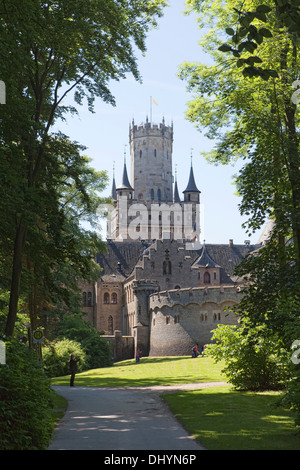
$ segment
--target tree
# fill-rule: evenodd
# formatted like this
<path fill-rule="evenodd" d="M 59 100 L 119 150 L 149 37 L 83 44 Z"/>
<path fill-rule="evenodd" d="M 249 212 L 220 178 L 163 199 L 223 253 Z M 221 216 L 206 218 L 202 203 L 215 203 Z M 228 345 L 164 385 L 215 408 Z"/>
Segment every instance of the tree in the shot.
<path fill-rule="evenodd" d="M 236 59 L 236 65 L 243 68 L 243 75 L 252 77 L 259 76 L 266 80 L 272 77 L 279 77 L 276 70 L 264 68 L 263 61 L 255 55 L 256 51 L 266 38 L 272 37 L 272 31 L 263 24 L 268 22 L 269 14 L 276 16 L 278 24 L 286 29 L 292 41 L 299 40 L 300 18 L 300 2 L 296 0 L 273 0 L 267 4 L 259 2 L 252 6 L 251 10 L 246 10 L 244 4 L 233 9 L 237 15 L 236 22 L 233 28 L 228 26 L 224 31 L 231 37 L 230 44 L 225 43 L 218 48 L 223 52 L 231 52 Z M 245 49 L 253 55 L 246 58 L 241 57 Z M 261 24 L 259 28 L 255 27 L 258 19 Z M 262 64 L 257 67 L 257 63 Z"/>
<path fill-rule="evenodd" d="M 216 149 L 209 156 L 215 162 L 227 163 L 237 158 L 243 158 L 246 162 L 237 179 L 238 189 L 242 197 L 241 212 L 251 216 L 247 225 L 254 231 L 261 227 L 264 221 L 270 217 L 275 218 L 275 228 L 281 239 L 286 236 L 293 238 L 294 258 L 299 274 L 300 260 L 300 193 L 299 142 L 298 128 L 299 112 L 297 107 L 291 100 L 293 91 L 292 84 L 297 77 L 299 65 L 298 43 L 294 42 L 284 28 L 278 26 L 276 15 L 267 25 L 272 32 L 272 38 L 266 37 L 256 60 L 263 60 L 265 65 L 277 71 L 279 78 L 272 78 L 266 81 L 258 77 L 254 78 L 245 77 L 232 59 L 224 60 L 224 54 L 217 49 L 222 42 L 222 32 L 225 24 L 232 24 L 234 20 L 233 1 L 222 2 L 217 1 L 189 2 L 197 9 L 201 4 L 201 14 L 213 15 L 213 26 L 203 43 L 205 50 L 209 51 L 214 60 L 214 64 L 207 66 L 200 64 L 184 64 L 180 76 L 188 81 L 188 88 L 193 94 L 193 99 L 189 104 L 187 116 L 197 127 L 206 126 L 209 130 L 208 134 L 219 139 Z M 245 9 L 255 6 L 257 2 L 249 1 L 244 4 Z M 252 60 L 251 50 L 244 49 L 243 54 Z"/>
<path fill-rule="evenodd" d="M 240 326 L 220 325 L 213 333 L 213 344 L 209 345 L 207 352 L 218 362 L 224 359 L 225 365 L 223 371 L 231 384 L 238 390 L 251 390 L 256 391 L 281 389 L 284 385 L 288 377 L 288 360 L 286 351 L 282 346 L 281 338 L 276 335 L 271 334 L 269 330 L 263 326 L 258 326 L 250 329 L 245 319 Z"/>
<path fill-rule="evenodd" d="M 283 347 L 289 352 L 294 340 L 299 338 L 300 284 L 300 185 L 299 124 L 299 109 L 293 97 L 294 93 L 293 85 L 298 77 L 300 37 L 287 24 L 290 10 L 283 21 L 284 12 L 280 6 L 288 2 L 275 2 L 278 8 L 274 9 L 274 2 L 264 2 L 268 8 L 262 8 L 260 1 L 248 0 L 240 7 L 230 0 L 223 2 L 190 0 L 189 5 L 205 18 L 210 19 L 212 27 L 202 42 L 215 61 L 212 65 L 184 64 L 181 71 L 181 77 L 187 80 L 193 98 L 188 107 L 187 116 L 199 129 L 203 126 L 208 128 L 208 135 L 218 139 L 216 148 L 207 156 L 212 162 L 226 164 L 239 158 L 244 160 L 244 164 L 236 178 L 237 188 L 241 197 L 240 212 L 248 216 L 245 226 L 252 235 L 270 218 L 274 223 L 267 245 L 248 257 L 238 268 L 237 273 L 245 280 L 244 297 L 236 310 L 243 319 L 247 318 L 250 328 L 263 327 L 268 334 L 281 338 Z M 288 381 L 289 395 L 298 414 L 299 422 L 300 397 L 298 388 Z M 224 32 L 232 38 L 224 46 Z M 291 372 L 290 377 L 299 377 L 299 373 Z M 298 21 L 296 15 L 292 21 Z"/>
<path fill-rule="evenodd" d="M 99 277 L 100 269 L 95 260 L 96 253 L 104 250 L 105 245 L 97 234 L 80 226 L 82 221 L 95 223 L 98 205 L 103 202 L 101 193 L 107 181 L 106 172 L 97 172 L 89 166 L 89 160 L 80 152 L 85 149 L 75 143 L 68 140 L 65 136 L 58 134 L 49 143 L 47 150 L 47 167 L 44 173 L 44 186 L 40 188 L 36 199 L 35 210 L 39 217 L 28 226 L 27 244 L 24 250 L 26 261 L 21 286 L 27 297 L 27 302 L 26 306 L 31 319 L 31 325 L 33 329 L 37 327 L 37 321 L 42 311 L 45 317 L 54 310 L 56 314 L 60 311 L 78 309 L 80 302 L 75 303 L 79 291 L 78 280 L 94 281 Z"/>
<path fill-rule="evenodd" d="M 81 104 L 86 97 L 89 109 L 93 111 L 93 100 L 98 97 L 114 105 L 114 99 L 109 90 L 109 81 L 124 78 L 126 73 L 132 73 L 136 79 L 140 79 L 134 48 L 144 52 L 146 35 L 149 29 L 160 15 L 165 4 L 165 0 L 138 0 L 102 1 L 70 0 L 52 1 L 25 0 L 21 3 L 17 0 L 4 1 L 0 5 L 0 47 L 1 79 L 5 82 L 7 91 L 7 104 L 1 107 L 1 134 L 0 147 L 2 168 L 7 171 L 5 186 L 8 191 L 1 200 L 1 214 L 5 214 L 8 206 L 11 210 L 9 223 L 4 222 L 11 251 L 11 271 L 9 312 L 6 327 L 6 335 L 11 336 L 14 328 L 19 298 L 24 249 L 27 240 L 28 228 L 33 222 L 33 210 L 37 188 L 42 188 L 44 183 L 47 148 L 51 139 L 50 131 L 54 122 L 64 117 L 67 112 L 75 112 L 74 107 L 64 107 L 64 98 L 73 91 L 76 104 Z"/>

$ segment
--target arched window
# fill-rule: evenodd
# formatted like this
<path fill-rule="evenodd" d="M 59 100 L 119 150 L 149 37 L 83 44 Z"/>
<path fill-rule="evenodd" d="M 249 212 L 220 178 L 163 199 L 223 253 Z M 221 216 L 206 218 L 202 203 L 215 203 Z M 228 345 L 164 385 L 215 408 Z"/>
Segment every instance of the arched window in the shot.
<path fill-rule="evenodd" d="M 104 293 L 104 295 L 103 300 L 104 304 L 109 304 L 110 302 L 110 298 L 109 293 L 105 292 L 107 293 Z"/>
<path fill-rule="evenodd" d="M 82 298 L 83 306 L 86 306 L 87 304 L 87 296 L 86 292 L 83 292 L 82 294 Z"/>
<path fill-rule="evenodd" d="M 211 282 L 210 280 L 210 276 L 209 272 L 205 272 L 204 275 L 204 282 L 205 284 L 209 284 Z"/>
<path fill-rule="evenodd" d="M 92 305 L 92 296 L 91 292 L 88 292 L 87 305 L 90 306 Z"/>
<path fill-rule="evenodd" d="M 154 200 L 154 189 L 152 189 L 151 188 L 150 193 L 151 200 Z"/>
<path fill-rule="evenodd" d="M 112 335 L 113 333 L 113 317 L 110 315 L 108 318 L 108 333 Z"/>
<path fill-rule="evenodd" d="M 162 190 L 158 189 L 157 194 L 157 198 L 160 203 L 161 200 L 161 191 Z"/>
<path fill-rule="evenodd" d="M 158 156 L 157 155 L 156 149 L 154 149 L 154 157 Z"/>
<path fill-rule="evenodd" d="M 171 261 L 165 260 L 163 263 L 163 275 L 168 275 L 168 274 L 170 275 L 172 270 L 171 263 Z"/>
<path fill-rule="evenodd" d="M 139 155 L 141 159 L 142 157 L 142 150 L 140 150 Z"/>
<path fill-rule="evenodd" d="M 111 303 L 113 304 L 117 304 L 117 295 L 114 291 L 111 296 Z"/>

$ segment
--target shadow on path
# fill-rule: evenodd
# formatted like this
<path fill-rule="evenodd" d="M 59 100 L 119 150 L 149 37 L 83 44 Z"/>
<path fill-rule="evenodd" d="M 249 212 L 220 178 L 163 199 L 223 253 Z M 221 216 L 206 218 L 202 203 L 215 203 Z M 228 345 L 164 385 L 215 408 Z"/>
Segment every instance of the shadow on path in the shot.
<path fill-rule="evenodd" d="M 51 387 L 59 394 L 68 400 L 68 407 L 64 416 L 60 421 L 55 431 L 49 450 L 195 450 L 204 450 L 183 428 L 170 411 L 166 403 L 160 398 L 159 393 L 166 391 L 201 388 L 208 386 L 224 385 L 224 383 L 217 382 L 209 384 L 192 384 L 172 386 L 166 386 L 118 388 L 78 387 L 56 386 Z"/>

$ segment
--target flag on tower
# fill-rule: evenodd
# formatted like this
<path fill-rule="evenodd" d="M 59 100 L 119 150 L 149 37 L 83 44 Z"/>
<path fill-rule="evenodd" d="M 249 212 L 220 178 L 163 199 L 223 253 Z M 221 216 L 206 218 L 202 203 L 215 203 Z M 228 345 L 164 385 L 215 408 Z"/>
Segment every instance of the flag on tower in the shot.
<path fill-rule="evenodd" d="M 152 102 L 153 102 L 157 105 L 159 104 L 151 97 Z"/>

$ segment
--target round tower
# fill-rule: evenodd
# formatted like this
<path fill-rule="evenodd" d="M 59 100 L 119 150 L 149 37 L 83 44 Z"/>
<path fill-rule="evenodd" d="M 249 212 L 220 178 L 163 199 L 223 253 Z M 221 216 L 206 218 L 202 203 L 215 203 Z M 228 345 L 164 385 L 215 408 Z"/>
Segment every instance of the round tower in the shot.
<path fill-rule="evenodd" d="M 138 200 L 161 202 L 171 202 L 173 198 L 172 189 L 172 157 L 173 135 L 173 126 L 166 126 L 164 121 L 158 125 L 150 123 L 147 119 L 143 125 L 138 126 L 133 123 L 130 127 L 129 136 L 131 159 L 131 184 L 134 189 L 134 198 Z"/>

